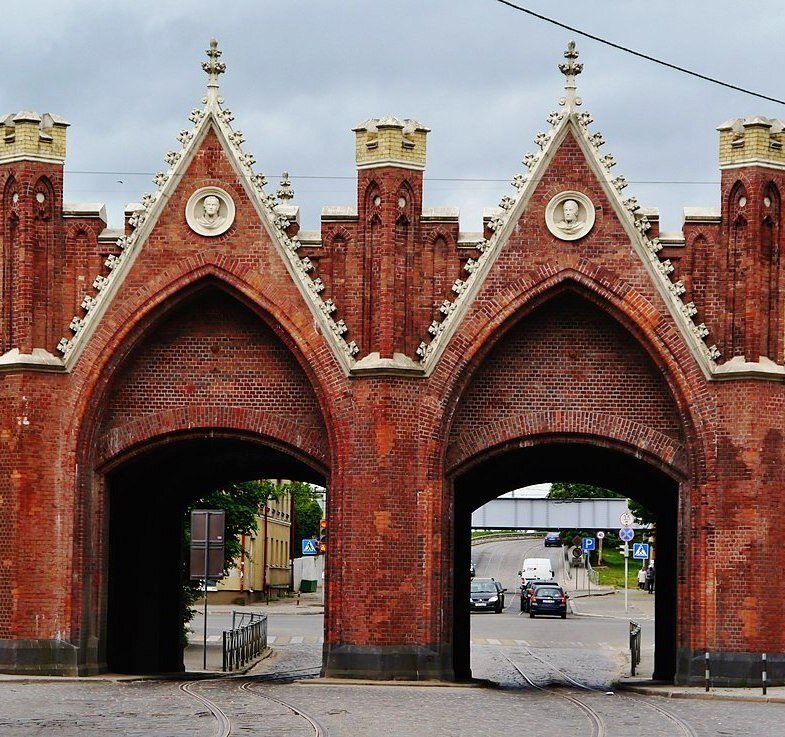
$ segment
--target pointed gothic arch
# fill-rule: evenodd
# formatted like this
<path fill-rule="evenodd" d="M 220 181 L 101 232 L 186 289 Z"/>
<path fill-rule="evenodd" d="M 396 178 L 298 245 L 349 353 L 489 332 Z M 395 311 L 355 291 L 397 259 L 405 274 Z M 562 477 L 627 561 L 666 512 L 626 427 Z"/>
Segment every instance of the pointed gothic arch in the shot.
<path fill-rule="evenodd" d="M 173 667 L 180 651 L 170 645 L 161 650 L 142 648 L 146 659 L 134 664 L 121 640 L 111 634 L 119 621 L 103 607 L 112 573 L 98 561 L 121 561 L 125 576 L 133 563 L 111 540 L 131 534 L 123 521 L 132 511 L 133 488 L 159 488 L 158 496 L 143 497 L 153 506 L 160 497 L 170 534 L 175 534 L 177 515 L 191 492 L 179 483 L 186 477 L 198 486 L 206 478 L 241 480 L 248 477 L 297 478 L 325 483 L 333 458 L 333 440 L 322 388 L 294 338 L 286 333 L 275 319 L 227 276 L 207 268 L 195 281 L 175 280 L 163 298 L 136 310 L 130 330 L 118 335 L 103 364 L 91 368 L 104 378 L 96 384 L 78 428 L 77 495 L 73 559 L 76 567 L 87 571 L 71 624 L 89 653 L 88 642 L 97 642 L 96 662 L 85 667 L 100 669 L 108 654 L 119 668 L 165 670 Z M 182 468 L 204 468 L 198 473 L 177 477 L 169 474 L 167 482 L 181 488 L 172 504 L 163 502 L 168 491 L 156 479 L 163 462 Z M 110 497 L 122 493 L 124 514 L 109 518 Z M 157 615 L 144 626 L 174 626 L 171 612 Z M 150 629 L 139 640 L 159 641 Z M 131 605 L 123 599 L 116 612 Z M 177 605 L 169 597 L 166 606 Z"/>
<path fill-rule="evenodd" d="M 471 378 L 463 376 L 450 420 L 450 440 L 446 444 L 445 469 L 453 496 L 447 503 L 455 506 L 454 570 L 460 571 L 469 553 L 464 541 L 472 510 L 501 493 L 535 482 L 564 480 L 603 485 L 638 499 L 657 511 L 662 536 L 658 555 L 667 577 L 688 576 L 688 570 L 677 567 L 686 546 L 686 520 L 683 511 L 691 502 L 696 472 L 706 464 L 688 440 L 696 435 L 697 417 L 691 416 L 690 395 L 667 355 L 667 348 L 656 340 L 641 315 L 635 315 L 605 287 L 576 274 L 561 274 L 541 290 L 532 288 L 529 298 L 509 310 L 507 319 L 470 359 Z M 658 652 L 655 670 L 659 677 L 673 678 L 677 667 L 678 623 L 684 616 L 672 591 L 658 602 Z M 468 636 L 468 621 L 459 606 L 467 595 L 458 576 L 454 582 L 456 634 L 456 672 L 467 676 L 468 652 L 462 640 Z M 610 376 L 623 376 L 637 385 L 645 403 L 622 407 L 611 398 L 625 391 Z M 606 363 L 607 356 L 624 357 L 625 368 Z M 606 475 L 609 468 L 625 469 L 618 476 Z M 610 348 L 614 341 L 622 341 L 616 349 Z"/>

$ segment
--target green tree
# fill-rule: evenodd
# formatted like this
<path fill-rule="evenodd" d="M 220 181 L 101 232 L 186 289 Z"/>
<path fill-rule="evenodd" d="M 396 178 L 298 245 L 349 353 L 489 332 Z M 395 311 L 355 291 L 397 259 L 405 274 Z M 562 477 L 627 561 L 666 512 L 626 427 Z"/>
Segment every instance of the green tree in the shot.
<path fill-rule="evenodd" d="M 319 525 L 324 513 L 318 500 L 322 492 L 308 484 L 298 482 L 297 487 L 293 491 L 293 511 L 295 530 L 297 538 L 315 538 L 319 536 Z"/>
<path fill-rule="evenodd" d="M 219 509 L 225 511 L 224 552 L 224 575 L 228 572 L 234 561 L 242 555 L 241 535 L 253 535 L 257 530 L 257 514 L 270 501 L 282 499 L 288 491 L 287 484 L 279 484 L 270 480 L 233 483 L 211 492 L 192 504 L 188 510 L 201 508 L 210 509 Z"/>
<path fill-rule="evenodd" d="M 258 480 L 230 484 L 211 492 L 192 503 L 187 510 L 186 527 L 186 547 L 190 546 L 190 513 L 192 509 L 219 509 L 225 511 L 224 548 L 224 562 L 223 571 L 225 575 L 242 552 L 241 536 L 254 534 L 257 529 L 257 517 L 260 509 L 272 500 L 279 500 L 291 491 L 291 484 L 286 483 L 282 484 L 269 480 Z M 200 595 L 200 586 L 198 581 L 186 580 L 183 584 L 181 618 L 183 629 L 184 644 L 187 644 L 186 626 L 196 613 L 192 606 Z"/>
<path fill-rule="evenodd" d="M 624 496 L 604 488 L 586 484 L 571 483 L 563 482 L 554 482 L 551 486 L 548 496 L 549 499 L 593 498 L 618 498 Z"/>

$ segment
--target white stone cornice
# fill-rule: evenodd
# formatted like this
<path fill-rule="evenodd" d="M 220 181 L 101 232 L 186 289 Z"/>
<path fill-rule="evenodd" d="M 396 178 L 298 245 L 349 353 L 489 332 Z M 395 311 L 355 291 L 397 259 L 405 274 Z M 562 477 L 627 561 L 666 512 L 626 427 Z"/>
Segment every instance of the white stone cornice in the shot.
<path fill-rule="evenodd" d="M 785 163 L 781 162 L 775 162 L 755 157 L 735 160 L 733 163 L 723 164 L 720 165 L 720 170 L 731 170 L 741 168 L 748 168 L 753 166 L 780 171 L 785 170 Z"/>
<path fill-rule="evenodd" d="M 28 371 L 59 372 L 64 372 L 66 368 L 63 359 L 50 353 L 46 349 L 34 348 L 31 354 L 22 354 L 17 347 L 0 356 L 0 373 L 4 373 L 21 370 Z"/>
<path fill-rule="evenodd" d="M 102 203 L 63 203 L 62 214 L 64 218 L 98 218 L 105 224 L 107 223 L 106 206 Z"/>
<path fill-rule="evenodd" d="M 358 220 L 358 212 L 356 206 L 326 206 L 321 208 L 321 218 L 323 221 L 342 220 Z"/>
<path fill-rule="evenodd" d="M 367 355 L 355 362 L 351 369 L 351 374 L 355 376 L 367 374 L 378 376 L 379 375 L 423 376 L 425 372 L 423 366 L 402 353 L 394 353 L 393 358 L 381 358 L 378 351 Z"/>
<path fill-rule="evenodd" d="M 715 368 L 711 378 L 718 380 L 741 379 L 747 378 L 780 381 L 785 381 L 785 367 L 776 363 L 765 357 L 761 356 L 757 362 L 748 361 L 742 356 L 737 356 Z"/>
<path fill-rule="evenodd" d="M 717 224 L 721 222 L 722 215 L 720 209 L 716 208 L 685 207 L 683 210 L 683 223 L 704 223 Z"/>
<path fill-rule="evenodd" d="M 30 154 L 22 153 L 4 156 L 0 154 L 0 163 L 7 164 L 21 162 L 33 162 L 51 164 L 51 163 L 62 165 L 63 163 L 63 156 L 50 156 L 39 154 Z"/>
<path fill-rule="evenodd" d="M 382 159 L 361 163 L 356 164 L 357 170 L 366 170 L 387 167 L 394 167 L 400 169 L 404 169 L 418 171 L 424 171 L 426 165 L 413 163 L 412 161 L 392 158 Z"/>

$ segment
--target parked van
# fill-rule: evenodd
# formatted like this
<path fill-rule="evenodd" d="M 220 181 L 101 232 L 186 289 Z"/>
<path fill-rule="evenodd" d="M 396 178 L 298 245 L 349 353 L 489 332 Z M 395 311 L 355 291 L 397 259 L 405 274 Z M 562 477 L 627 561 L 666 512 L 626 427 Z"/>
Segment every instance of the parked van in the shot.
<path fill-rule="evenodd" d="M 554 575 L 550 558 L 526 558 L 523 562 L 522 569 L 518 572 L 521 577 L 521 583 L 522 585 L 528 580 L 536 579 L 546 581 L 553 579 Z"/>

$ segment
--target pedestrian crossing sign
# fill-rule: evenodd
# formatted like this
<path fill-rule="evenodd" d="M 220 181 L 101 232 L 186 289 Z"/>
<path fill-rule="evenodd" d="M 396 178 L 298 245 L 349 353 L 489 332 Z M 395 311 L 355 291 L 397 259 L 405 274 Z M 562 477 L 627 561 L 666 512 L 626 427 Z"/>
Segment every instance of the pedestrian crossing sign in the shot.
<path fill-rule="evenodd" d="M 316 555 L 318 551 L 318 541 L 315 539 L 302 539 L 302 555 Z"/>
<path fill-rule="evenodd" d="M 635 543 L 633 546 L 632 558 L 644 560 L 649 558 L 649 543 Z"/>

